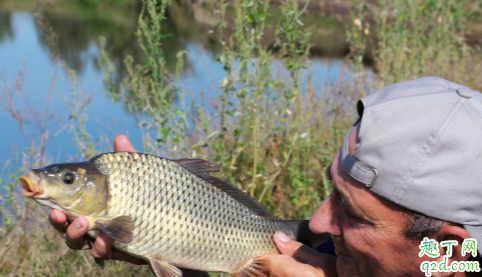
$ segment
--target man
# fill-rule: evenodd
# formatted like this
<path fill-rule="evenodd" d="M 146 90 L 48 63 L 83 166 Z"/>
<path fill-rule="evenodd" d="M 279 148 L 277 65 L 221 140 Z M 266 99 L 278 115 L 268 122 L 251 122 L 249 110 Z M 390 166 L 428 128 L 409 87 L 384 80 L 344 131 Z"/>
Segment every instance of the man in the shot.
<path fill-rule="evenodd" d="M 467 272 L 465 263 L 477 251 L 467 252 L 465 241 L 474 238 L 482 241 L 482 184 L 482 123 L 482 95 L 463 86 L 433 77 L 429 77 L 393 85 L 378 91 L 358 102 L 358 111 L 360 118 L 347 135 L 342 147 L 334 159 L 330 171 L 333 183 L 333 191 L 320 207 L 310 221 L 310 228 L 317 233 L 331 233 L 338 258 L 318 253 L 288 238 L 282 233 L 275 234 L 274 239 L 281 255 L 266 255 L 266 273 L 270 276 L 425 276 L 428 272 L 423 265 L 464 265 L 464 271 L 454 267 L 441 273 L 431 268 L 432 276 L 480 276 L 480 272 Z M 53 225 L 58 229 L 67 231 L 67 243 L 71 248 L 80 249 L 88 247 L 84 235 L 87 229 L 85 218 L 79 218 L 69 226 L 63 214 L 58 211 L 53 211 L 50 218 Z M 92 253 L 95 258 L 128 260 L 135 263 L 140 261 L 111 249 L 112 240 L 100 234 L 92 248 Z M 116 151 L 135 151 L 125 137 L 121 136 L 115 140 Z M 200 272 L 186 272 L 186 276 L 196 276 Z M 432 246 L 424 249 L 422 241 Z"/>

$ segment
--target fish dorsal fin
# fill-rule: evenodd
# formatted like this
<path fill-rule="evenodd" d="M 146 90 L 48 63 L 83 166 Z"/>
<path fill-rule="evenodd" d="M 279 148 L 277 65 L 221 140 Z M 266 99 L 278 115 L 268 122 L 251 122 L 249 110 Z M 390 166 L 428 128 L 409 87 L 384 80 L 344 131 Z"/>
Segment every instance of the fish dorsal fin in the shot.
<path fill-rule="evenodd" d="M 239 202 L 247 207 L 259 216 L 264 217 L 268 219 L 274 219 L 274 218 L 270 211 L 264 206 L 254 198 L 248 194 L 237 187 L 229 183 L 222 179 L 212 176 L 205 174 L 202 176 L 198 176 L 213 185 L 225 192 Z"/>
<path fill-rule="evenodd" d="M 129 216 L 120 216 L 109 220 L 104 221 L 98 220 L 95 222 L 97 227 L 106 234 L 113 239 L 122 243 L 128 243 L 132 242 L 133 238 L 133 219 Z"/>
<path fill-rule="evenodd" d="M 216 172 L 220 170 L 219 166 L 210 163 L 204 160 L 200 159 L 181 159 L 179 160 L 171 160 L 190 172 L 194 174 L 200 178 L 206 181 L 225 192 L 239 202 L 247 207 L 251 210 L 256 214 L 263 217 L 270 219 L 274 219 L 273 215 L 271 214 L 269 210 L 252 197 L 237 187 L 227 182 L 222 179 L 206 174 L 206 172 Z"/>
<path fill-rule="evenodd" d="M 200 159 L 180 159 L 178 160 L 171 160 L 174 162 L 183 167 L 189 171 L 193 173 L 212 172 L 216 172 L 220 170 L 219 166 L 210 163 L 204 160 Z"/>
<path fill-rule="evenodd" d="M 193 167 L 191 163 L 188 167 L 181 165 L 190 172 L 194 174 L 198 177 L 213 185 L 219 189 L 223 191 L 255 213 L 256 215 L 270 219 L 274 219 L 274 218 L 270 211 L 255 199 L 237 187 L 229 183 L 222 179 L 207 174 L 204 172 L 212 172 L 205 170 L 192 170 Z M 202 161 L 208 164 L 207 162 L 202 160 L 197 161 Z M 216 166 L 218 170 L 219 170 L 219 166 Z"/>
<path fill-rule="evenodd" d="M 155 275 L 157 277 L 182 277 L 182 273 L 179 269 L 174 266 L 169 264 L 152 258 L 148 258 L 151 269 Z"/>

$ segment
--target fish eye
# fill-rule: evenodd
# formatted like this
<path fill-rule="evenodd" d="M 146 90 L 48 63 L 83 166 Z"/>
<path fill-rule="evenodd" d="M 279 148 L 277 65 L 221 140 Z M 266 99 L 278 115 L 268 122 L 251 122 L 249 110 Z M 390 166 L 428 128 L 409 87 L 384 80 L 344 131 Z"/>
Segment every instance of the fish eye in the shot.
<path fill-rule="evenodd" d="M 62 179 L 64 183 L 69 185 L 73 183 L 75 179 L 75 175 L 74 174 L 69 172 L 70 173 L 65 173 L 62 178 Z"/>

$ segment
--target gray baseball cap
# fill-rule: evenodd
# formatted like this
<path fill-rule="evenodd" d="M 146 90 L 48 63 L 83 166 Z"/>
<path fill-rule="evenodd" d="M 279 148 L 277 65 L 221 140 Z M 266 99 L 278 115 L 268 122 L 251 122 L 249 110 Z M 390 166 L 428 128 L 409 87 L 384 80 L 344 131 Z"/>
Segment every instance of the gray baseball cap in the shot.
<path fill-rule="evenodd" d="M 437 77 L 428 77 L 420 79 L 398 83 L 379 90 L 358 101 L 358 112 L 361 119 L 359 133 L 359 143 L 353 155 L 348 154 L 348 134 L 341 149 L 342 168 L 355 179 L 366 185 L 369 190 L 401 206 L 432 217 L 451 222 L 462 224 L 472 237 L 478 240 L 478 251 L 482 253 L 482 94 L 466 87 Z"/>

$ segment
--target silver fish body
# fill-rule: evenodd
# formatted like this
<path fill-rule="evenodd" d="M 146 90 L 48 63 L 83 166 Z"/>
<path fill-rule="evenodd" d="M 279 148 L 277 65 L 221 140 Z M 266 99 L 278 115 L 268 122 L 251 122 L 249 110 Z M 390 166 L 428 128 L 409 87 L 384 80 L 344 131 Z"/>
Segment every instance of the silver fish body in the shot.
<path fill-rule="evenodd" d="M 227 272 L 234 276 L 263 276 L 261 263 L 257 258 L 269 253 L 279 253 L 272 239 L 275 231 L 282 231 L 293 239 L 297 239 L 296 228 L 284 221 L 274 219 L 267 209 L 254 199 L 236 187 L 218 178 L 210 176 L 206 172 L 217 171 L 217 167 L 201 160 L 170 160 L 147 154 L 124 152 L 102 154 L 91 159 L 87 168 L 70 169 L 73 173 L 98 169 L 98 175 L 105 176 L 105 189 L 106 193 L 104 209 L 97 211 L 95 216 L 88 217 L 91 227 L 88 233 L 95 238 L 100 230 L 115 239 L 114 247 L 120 250 L 148 261 L 156 276 L 182 276 L 179 267 L 205 271 L 216 271 Z M 72 213 L 72 208 L 63 211 Z"/>

